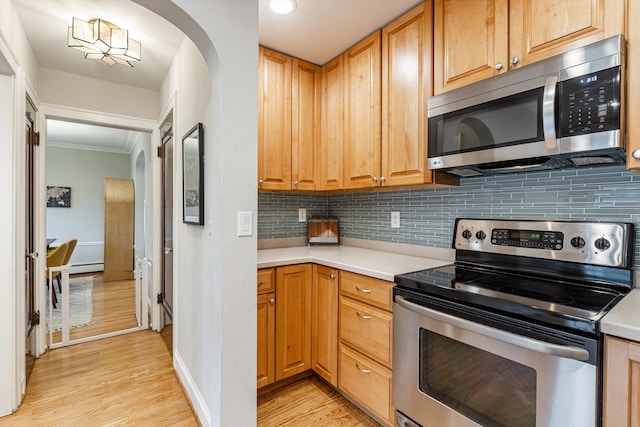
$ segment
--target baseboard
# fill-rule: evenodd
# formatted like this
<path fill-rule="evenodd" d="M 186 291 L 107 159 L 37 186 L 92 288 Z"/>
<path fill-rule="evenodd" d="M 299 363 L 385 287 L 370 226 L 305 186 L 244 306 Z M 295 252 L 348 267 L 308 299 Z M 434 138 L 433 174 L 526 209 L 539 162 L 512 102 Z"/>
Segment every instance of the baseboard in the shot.
<path fill-rule="evenodd" d="M 197 387 L 186 366 L 177 352 L 174 352 L 174 366 L 178 379 L 190 402 L 195 412 L 199 422 L 206 427 L 211 425 L 211 413 L 205 402 L 203 397 Z"/>
<path fill-rule="evenodd" d="M 85 263 L 87 264 L 72 265 L 71 269 L 70 274 L 90 273 L 97 272 L 102 272 L 104 269 L 104 263 Z"/>

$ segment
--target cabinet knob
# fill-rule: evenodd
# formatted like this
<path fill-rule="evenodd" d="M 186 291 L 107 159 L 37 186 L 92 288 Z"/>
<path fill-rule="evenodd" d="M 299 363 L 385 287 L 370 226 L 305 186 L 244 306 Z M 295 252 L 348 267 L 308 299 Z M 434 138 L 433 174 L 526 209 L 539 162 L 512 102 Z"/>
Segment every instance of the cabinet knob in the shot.
<path fill-rule="evenodd" d="M 501 70 L 503 68 L 503 64 L 502 63 L 498 63 L 493 67 L 497 70 Z"/>
<path fill-rule="evenodd" d="M 263 185 L 264 183 L 264 182 L 261 178 L 259 181 L 259 185 Z"/>
<path fill-rule="evenodd" d="M 519 62 L 519 58 L 518 56 L 514 56 L 511 60 L 511 64 L 514 65 L 518 64 Z"/>
<path fill-rule="evenodd" d="M 640 159 L 640 149 L 636 150 L 635 149 L 632 153 L 632 157 L 636 159 Z"/>
<path fill-rule="evenodd" d="M 378 178 L 376 177 L 372 177 L 372 180 L 374 183 L 378 181 Z"/>
<path fill-rule="evenodd" d="M 294 186 L 296 186 L 297 187 L 299 183 L 297 182 L 299 181 L 294 181 Z"/>
<path fill-rule="evenodd" d="M 380 177 L 380 182 L 383 183 L 386 181 L 386 178 L 383 176 Z"/>
<path fill-rule="evenodd" d="M 276 299 L 272 298 L 269 300 L 269 303 L 273 305 L 274 303 L 275 305 L 275 300 Z"/>
<path fill-rule="evenodd" d="M 334 274 L 330 274 L 330 279 L 333 279 L 331 280 L 335 279 L 335 275 Z"/>

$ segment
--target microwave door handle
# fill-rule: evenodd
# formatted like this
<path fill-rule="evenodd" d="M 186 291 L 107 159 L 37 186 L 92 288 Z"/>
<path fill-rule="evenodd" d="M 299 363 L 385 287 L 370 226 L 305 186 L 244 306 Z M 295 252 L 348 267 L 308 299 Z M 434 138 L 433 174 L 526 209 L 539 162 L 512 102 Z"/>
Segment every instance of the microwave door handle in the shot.
<path fill-rule="evenodd" d="M 402 307 L 417 314 L 458 327 L 462 329 L 533 351 L 544 354 L 583 361 L 589 361 L 589 354 L 587 350 L 578 347 L 558 345 L 511 333 L 437 311 L 408 301 L 400 296 L 396 296 L 396 303 Z"/>
<path fill-rule="evenodd" d="M 557 76 L 546 77 L 543 95 L 542 116 L 543 126 L 543 130 L 546 147 L 549 150 L 557 150 L 558 148 L 555 123 L 555 107 L 556 87 L 558 80 Z"/>

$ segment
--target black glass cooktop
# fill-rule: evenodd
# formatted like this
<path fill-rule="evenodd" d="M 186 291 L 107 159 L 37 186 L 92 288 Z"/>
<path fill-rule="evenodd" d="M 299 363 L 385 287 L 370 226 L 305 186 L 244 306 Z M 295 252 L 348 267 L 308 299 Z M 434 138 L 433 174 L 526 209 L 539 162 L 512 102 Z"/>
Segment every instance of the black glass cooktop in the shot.
<path fill-rule="evenodd" d="M 478 268 L 452 265 L 398 275 L 394 279 L 398 286 L 421 293 L 438 296 L 450 300 L 536 318 L 543 321 L 547 317 L 561 317 L 578 319 L 590 322 L 598 321 L 626 293 L 618 290 L 585 285 L 571 281 L 550 280 L 534 276 L 499 272 Z"/>

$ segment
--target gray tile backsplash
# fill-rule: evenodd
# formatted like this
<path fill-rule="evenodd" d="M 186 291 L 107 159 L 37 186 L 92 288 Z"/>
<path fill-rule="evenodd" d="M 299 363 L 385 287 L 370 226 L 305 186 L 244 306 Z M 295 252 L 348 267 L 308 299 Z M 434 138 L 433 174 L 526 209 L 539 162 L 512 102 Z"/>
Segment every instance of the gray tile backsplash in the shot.
<path fill-rule="evenodd" d="M 640 268 L 640 175 L 627 171 L 622 165 L 594 168 L 470 178 L 462 178 L 460 187 L 321 195 L 281 193 L 258 193 L 258 239 L 306 236 L 306 223 L 298 223 L 298 208 L 307 208 L 307 215 L 335 215 L 340 219 L 340 236 L 446 248 L 450 247 L 454 220 L 459 217 L 515 218 L 520 219 L 564 219 L 632 222 L 636 224 L 636 268 Z M 391 211 L 400 211 L 400 228 L 390 228 Z"/>

